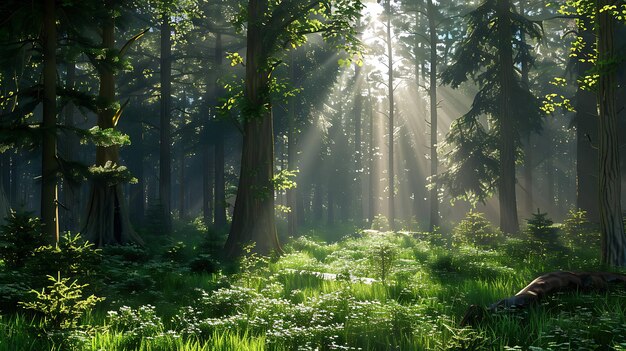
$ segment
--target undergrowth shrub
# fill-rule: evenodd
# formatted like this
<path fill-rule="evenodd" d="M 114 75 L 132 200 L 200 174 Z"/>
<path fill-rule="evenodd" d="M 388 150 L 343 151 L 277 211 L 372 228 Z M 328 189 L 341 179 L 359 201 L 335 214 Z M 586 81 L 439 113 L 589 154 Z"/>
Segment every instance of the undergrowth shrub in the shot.
<path fill-rule="evenodd" d="M 381 214 L 377 214 L 372 221 L 371 229 L 379 231 L 389 231 L 390 229 L 389 221 L 386 216 L 385 216 Z"/>
<path fill-rule="evenodd" d="M 376 275 L 376 277 L 380 279 L 383 284 L 385 284 L 387 279 L 393 271 L 396 258 L 397 258 L 398 246 L 386 240 L 382 240 L 373 244 L 368 250 L 371 266 Z"/>
<path fill-rule="evenodd" d="M 452 241 L 453 239 L 453 245 L 458 246 L 463 243 L 466 243 L 481 247 L 492 247 L 503 241 L 504 235 L 498 229 L 494 228 L 491 224 L 485 217 L 483 213 L 477 212 L 471 209 L 453 230 Z"/>
<path fill-rule="evenodd" d="M 105 299 L 91 295 L 87 297 L 83 297 L 83 290 L 88 284 L 81 285 L 75 280 L 70 283 L 70 278 L 65 278 L 48 276 L 50 284 L 40 292 L 35 290 L 30 290 L 34 297 L 32 301 L 26 301 L 18 303 L 26 310 L 33 312 L 40 322 L 37 327 L 43 334 L 58 332 L 76 328 L 80 319 L 85 313 L 90 312 L 97 303 Z"/>
<path fill-rule="evenodd" d="M 163 334 L 165 328 L 161 318 L 156 314 L 155 307 L 150 305 L 144 305 L 136 309 L 126 306 L 122 306 L 116 311 L 109 311 L 107 314 L 107 323 L 112 330 L 122 334 L 121 343 L 122 349 L 127 350 L 135 349 L 140 346 L 142 339 L 147 339 L 156 337 Z"/>
<path fill-rule="evenodd" d="M 531 240 L 532 239 L 538 245 L 538 249 L 544 254 L 548 251 L 553 252 L 560 248 L 558 237 L 559 228 L 555 227 L 553 222 L 547 215 L 547 213 L 541 213 L 538 208 L 537 213 L 532 214 L 531 218 L 527 220 L 527 226 L 525 231 Z"/>
<path fill-rule="evenodd" d="M 43 234 L 41 222 L 38 217 L 33 217 L 32 213 L 24 212 L 12 212 L 7 219 L 6 224 L 0 227 L 0 259 L 4 261 L 7 269 L 17 269 L 23 267 L 27 261 L 38 247 L 45 245 L 47 241 Z"/>
<path fill-rule="evenodd" d="M 562 230 L 563 234 L 563 239 L 566 245 L 570 248 L 576 248 L 574 247 L 585 248 L 598 247 L 600 244 L 600 233 L 596 225 L 590 222 L 589 222 L 586 211 L 582 210 L 569 210 L 567 217 L 563 222 Z"/>
<path fill-rule="evenodd" d="M 93 281 L 101 271 L 102 257 L 101 250 L 95 248 L 94 244 L 84 241 L 80 234 L 75 234 L 67 233 L 62 235 L 57 246 L 47 245 L 38 247 L 34 252 L 31 258 L 26 264 L 26 268 L 31 275 L 38 276 L 53 275 L 58 271 L 62 276 L 83 281 L 88 280 Z"/>

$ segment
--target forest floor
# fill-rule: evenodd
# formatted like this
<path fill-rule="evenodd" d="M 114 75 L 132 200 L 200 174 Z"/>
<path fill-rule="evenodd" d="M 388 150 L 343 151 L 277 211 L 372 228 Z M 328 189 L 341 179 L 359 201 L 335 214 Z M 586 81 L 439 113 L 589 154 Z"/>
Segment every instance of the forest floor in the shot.
<path fill-rule="evenodd" d="M 452 243 L 446 236 L 425 233 L 365 231 L 345 227 L 342 239 L 328 240 L 332 231 L 313 230 L 298 238 L 289 240 L 281 257 L 248 256 L 235 267 L 221 264 L 200 253 L 210 249 L 211 244 L 198 240 L 200 230 L 188 225 L 165 245 L 154 237 L 149 248 L 126 247 L 104 250 L 101 272 L 90 280 L 84 292 L 107 298 L 73 325 L 54 324 L 20 311 L 0 315 L 0 351 L 29 350 L 401 350 L 626 350 L 626 291 L 619 289 L 593 293 L 562 293 L 546 299 L 539 305 L 522 311 L 505 311 L 488 315 L 479 325 L 462 328 L 459 323 L 469 305 L 487 305 L 514 294 L 540 274 L 557 270 L 599 270 L 598 245 L 577 245 L 563 241 L 559 249 L 527 239 L 509 238 L 488 247 Z"/>

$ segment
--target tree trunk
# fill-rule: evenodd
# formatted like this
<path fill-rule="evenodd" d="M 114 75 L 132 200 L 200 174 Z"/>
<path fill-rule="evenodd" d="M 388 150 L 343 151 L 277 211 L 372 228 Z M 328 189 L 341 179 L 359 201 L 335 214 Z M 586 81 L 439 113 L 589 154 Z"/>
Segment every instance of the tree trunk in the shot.
<path fill-rule="evenodd" d="M 180 157 L 179 180 L 179 216 L 180 220 L 185 220 L 187 216 L 186 201 L 186 190 L 187 192 L 186 184 L 187 180 L 185 179 L 186 175 L 185 169 L 186 165 L 186 154 L 184 150 L 184 146 L 182 144 L 180 147 L 180 152 L 179 159 Z"/>
<path fill-rule="evenodd" d="M 362 117 L 363 105 L 362 86 L 363 80 L 362 73 L 362 69 L 359 65 L 355 65 L 355 78 L 356 90 L 354 106 L 355 132 L 354 140 L 355 146 L 355 187 L 356 191 L 355 195 L 356 209 L 356 218 L 357 224 L 361 224 L 364 215 L 363 202 L 363 191 L 362 187 L 364 171 L 363 170 L 362 160 L 363 156 L 362 147 Z"/>
<path fill-rule="evenodd" d="M 532 169 L 533 171 L 533 157 L 532 138 L 530 133 L 526 139 L 524 147 L 523 170 L 523 181 L 524 215 L 530 217 L 534 211 L 533 186 Z M 523 60 L 521 74 L 522 83 L 526 89 L 530 90 L 530 82 L 529 78 L 530 68 L 530 62 L 527 60 Z M 521 16 L 525 16 L 526 12 L 526 1 L 520 1 L 519 3 Z M 526 34 L 522 31 L 521 36 L 522 42 L 526 44 Z"/>
<path fill-rule="evenodd" d="M 225 178 L 225 161 L 224 138 L 223 133 L 218 133 L 215 139 L 214 158 L 215 166 L 214 164 L 215 196 L 214 216 L 215 224 L 215 228 L 219 230 L 225 229 L 227 225 L 226 211 Z"/>
<path fill-rule="evenodd" d="M 63 189 L 63 204 L 66 209 L 66 214 L 64 222 L 64 227 L 65 231 L 72 231 L 76 229 L 80 222 L 81 201 L 81 184 L 70 181 L 65 181 Z M 66 161 L 71 161 L 75 162 L 79 161 L 78 157 L 79 141 L 77 137 L 74 133 L 68 133 L 63 144 L 63 156 Z M 74 62 L 68 62 L 67 67 L 66 86 L 70 89 L 74 89 L 75 85 L 76 67 Z M 74 105 L 71 102 L 66 105 L 64 113 L 65 117 L 65 126 L 69 128 L 75 127 L 74 117 L 75 111 Z"/>
<path fill-rule="evenodd" d="M 394 88 L 393 61 L 391 23 L 391 0 L 386 0 L 387 24 L 387 40 L 388 76 L 388 91 L 389 113 L 389 125 L 388 136 L 389 140 L 388 151 L 388 164 L 389 212 L 389 225 L 392 230 L 396 230 L 395 221 L 395 180 L 394 157 Z"/>
<path fill-rule="evenodd" d="M 437 81 L 437 66 L 438 62 L 437 47 L 438 40 L 436 28 L 436 8 L 432 0 L 428 0 L 428 14 L 430 50 L 430 80 L 429 84 L 430 106 L 430 166 L 432 180 L 436 178 L 438 171 L 438 140 Z M 430 212 L 429 231 L 434 231 L 439 225 L 440 220 L 439 213 L 438 185 L 435 180 L 435 185 L 430 191 Z"/>
<path fill-rule="evenodd" d="M 512 89 L 514 82 L 514 71 L 512 45 L 511 40 L 512 36 L 511 19 L 511 5 L 509 0 L 497 0 L 496 11 L 498 25 L 500 70 L 499 74 L 501 93 L 499 109 L 500 137 L 499 143 L 500 163 L 499 181 L 500 229 L 505 233 L 518 233 L 519 227 L 516 204 L 515 158 L 516 158 L 515 131 L 510 109 L 512 96 Z"/>
<path fill-rule="evenodd" d="M 131 150 L 128 154 L 130 159 L 132 160 L 129 165 L 129 168 L 132 173 L 138 180 L 137 184 L 131 185 L 130 190 L 130 215 L 134 225 L 142 225 L 145 217 L 145 185 L 146 183 L 144 173 L 144 151 L 143 128 L 141 121 L 133 121 L 133 124 L 129 133 L 129 135 L 132 141 Z"/>
<path fill-rule="evenodd" d="M 600 224 L 602 236 L 602 263 L 621 267 L 626 265 L 626 238 L 623 225 L 621 206 L 621 184 L 619 154 L 619 146 L 617 130 L 617 112 L 615 106 L 616 74 L 609 63 L 616 59 L 616 54 L 614 46 L 614 19 L 611 11 L 600 11 L 614 2 L 607 0 L 596 0 L 596 6 L 597 16 L 596 21 L 598 30 L 597 35 L 598 64 L 602 64 L 598 82 L 599 148 L 599 202 Z"/>
<path fill-rule="evenodd" d="M 533 165 L 533 150 L 532 145 L 531 136 L 529 135 L 525 142 L 524 157 L 524 161 L 523 172 L 525 201 L 524 202 L 524 214 L 529 217 L 534 212 L 533 183 L 532 175 Z"/>
<path fill-rule="evenodd" d="M 203 216 L 204 222 L 207 227 L 213 227 L 213 203 L 214 199 L 213 195 L 214 183 L 214 162 L 213 158 L 214 152 L 211 152 L 211 146 L 203 143 L 202 148 L 203 180 Z"/>
<path fill-rule="evenodd" d="M 232 256 L 239 255 L 243 246 L 251 242 L 255 244 L 254 250 L 261 253 L 277 252 L 282 253 L 275 226 L 273 173 L 274 163 L 273 119 L 269 95 L 269 78 L 270 74 L 263 45 L 263 19 L 268 8 L 268 0 L 250 0 L 248 4 L 248 23 L 246 65 L 245 94 L 246 103 L 249 108 L 244 120 L 241 168 L 237 195 L 231 228 L 225 247 L 227 255 Z"/>
<path fill-rule="evenodd" d="M 369 109 L 369 124 L 370 128 L 369 139 L 369 175 L 368 179 L 369 183 L 368 198 L 368 222 L 370 227 L 375 217 L 378 213 L 378 209 L 376 207 L 376 191 L 378 188 L 376 182 L 377 171 L 375 158 L 376 151 L 375 138 L 376 130 L 374 116 L 374 109 L 375 107 L 372 102 L 370 88 L 368 85 Z"/>
<path fill-rule="evenodd" d="M 297 155 L 296 124 L 296 98 L 292 96 L 289 100 L 288 106 L 289 110 L 288 109 L 287 152 L 287 163 L 289 171 L 297 171 L 298 168 L 296 159 Z M 287 204 L 286 205 L 291 211 L 287 214 L 288 224 L 287 234 L 292 237 L 297 235 L 298 225 L 299 209 L 297 205 L 298 192 L 298 188 L 286 189 Z M 292 82 L 295 83 L 297 78 L 294 66 L 293 52 L 290 57 L 290 76 Z"/>
<path fill-rule="evenodd" d="M 133 229 L 130 222 L 122 185 L 118 184 L 111 185 L 105 180 L 93 180 L 88 203 L 86 221 L 83 231 L 85 238 L 93 243 L 98 247 L 111 244 L 120 244 L 132 242 L 142 244 L 143 242 Z M 99 94 L 98 99 L 108 105 L 114 104 L 115 98 L 115 88 L 114 73 L 111 66 L 105 63 L 98 66 L 100 81 Z M 108 163 L 116 165 L 119 163 L 119 145 L 108 147 L 96 146 L 96 166 L 104 166 Z M 114 36 L 114 19 L 110 18 L 102 25 L 102 47 L 108 50 L 114 50 L 115 41 Z M 113 117 L 116 112 L 114 108 L 101 109 L 98 115 L 98 126 L 102 129 L 115 128 Z"/>
<path fill-rule="evenodd" d="M 587 218 L 592 222 L 599 222 L 599 205 L 598 201 L 599 195 L 597 170 L 599 169 L 598 156 L 598 152 L 594 146 L 598 141 L 598 133 L 597 100 L 596 96 L 593 91 L 583 90 L 579 85 L 576 95 L 576 111 L 575 122 L 577 138 L 576 145 L 576 152 L 577 158 L 576 169 L 577 191 L 577 207 L 587 212 Z M 593 54 L 593 43 L 595 39 L 592 30 L 592 26 L 587 19 L 583 25 L 587 29 L 580 34 L 585 44 L 585 48 L 581 54 L 584 59 Z M 593 68 L 592 64 L 586 60 L 582 63 L 579 59 L 577 66 L 578 76 L 582 78 Z"/>
<path fill-rule="evenodd" d="M 165 13 L 162 15 L 161 32 L 161 55 L 160 59 L 161 71 L 160 77 L 161 83 L 160 118 L 160 131 L 159 194 L 160 205 L 163 212 L 162 217 L 164 228 L 163 232 L 168 233 L 171 231 L 171 160 L 171 127 L 170 123 L 171 117 L 171 75 L 172 71 L 171 46 L 171 27 L 169 15 Z"/>
<path fill-rule="evenodd" d="M 4 183 L 3 181 L 4 177 L 3 173 L 5 172 L 0 171 L 0 226 L 4 224 L 5 223 L 5 219 L 10 213 L 10 206 L 9 201 L 6 196 L 6 194 L 4 190 Z M 1 163 L 0 166 L 5 167 L 4 162 Z"/>
<path fill-rule="evenodd" d="M 43 50 L 43 80 L 44 84 L 43 113 L 42 170 L 41 205 L 41 216 L 44 234 L 53 244 L 57 244 L 59 239 L 59 229 L 57 181 L 58 165 L 56 157 L 57 148 L 56 127 L 56 91 L 57 83 L 56 58 L 57 38 L 55 6 L 55 0 L 44 0 L 44 19 L 42 36 Z"/>
<path fill-rule="evenodd" d="M 217 130 L 215 134 L 214 163 L 215 161 L 214 170 L 215 174 L 214 178 L 215 182 L 215 189 L 214 193 L 215 199 L 214 214 L 215 228 L 219 230 L 224 230 L 227 226 L 227 222 L 226 211 L 227 207 L 225 187 L 225 152 L 224 148 L 225 138 L 224 140 L 225 124 L 215 121 Z M 216 33 L 215 60 L 215 65 L 218 70 L 221 67 L 223 62 L 223 51 L 221 34 Z M 219 98 L 222 90 L 217 80 L 214 83 L 213 97 L 216 107 L 219 102 Z"/>

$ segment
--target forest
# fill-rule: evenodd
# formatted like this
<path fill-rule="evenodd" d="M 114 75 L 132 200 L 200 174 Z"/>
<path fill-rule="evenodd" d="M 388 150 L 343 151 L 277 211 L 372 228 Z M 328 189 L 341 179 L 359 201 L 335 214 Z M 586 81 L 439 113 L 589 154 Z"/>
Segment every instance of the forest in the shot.
<path fill-rule="evenodd" d="M 626 350 L 626 243 L 625 224 L 626 140 L 626 2 L 617 0 L 76 0 L 0 1 L 0 351 L 78 350 L 181 351 L 242 350 Z"/>

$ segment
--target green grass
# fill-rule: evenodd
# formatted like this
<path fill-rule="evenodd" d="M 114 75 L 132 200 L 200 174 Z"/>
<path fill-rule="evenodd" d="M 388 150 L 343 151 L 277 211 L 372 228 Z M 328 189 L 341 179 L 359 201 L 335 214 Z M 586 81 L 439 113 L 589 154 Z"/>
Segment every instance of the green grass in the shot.
<path fill-rule="evenodd" d="M 583 294 L 559 294 L 528 310 L 493 314 L 475 327 L 462 328 L 458 325 L 468 305 L 486 305 L 514 294 L 541 273 L 560 269 L 581 270 L 600 270 L 597 247 L 575 248 L 567 252 L 548 254 L 521 240 L 507 240 L 492 250 L 465 245 L 452 247 L 432 245 L 425 234 L 416 235 L 373 232 L 360 233 L 347 229 L 349 237 L 328 243 L 311 231 L 308 236 L 292 240 L 285 246 L 286 255 L 274 260 L 251 259 L 243 266 L 248 268 L 233 274 L 191 273 L 187 264 L 202 243 L 188 244 L 175 259 L 167 262 L 158 253 L 146 262 L 117 262 L 117 273 L 130 281 L 103 286 L 98 292 L 108 299 L 82 320 L 82 328 L 54 336 L 37 335 L 39 321 L 20 313 L 0 316 L 0 350 L 359 350 L 492 350 L 560 350 L 585 349 L 596 350 L 623 349 L 626 344 L 626 293 L 621 290 Z M 380 245 L 390 253 L 388 259 L 393 263 L 385 281 L 381 281 Z M 108 311 L 118 311 L 115 317 Z M 148 304 L 156 307 L 140 307 Z"/>

